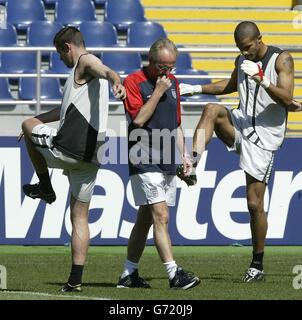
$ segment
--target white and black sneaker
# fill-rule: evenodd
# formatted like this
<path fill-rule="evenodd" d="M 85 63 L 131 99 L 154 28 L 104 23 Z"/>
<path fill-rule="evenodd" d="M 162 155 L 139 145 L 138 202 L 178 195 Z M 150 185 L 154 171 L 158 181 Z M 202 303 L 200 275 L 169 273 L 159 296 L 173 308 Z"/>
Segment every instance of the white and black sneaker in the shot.
<path fill-rule="evenodd" d="M 255 268 L 249 268 L 243 278 L 243 282 L 259 282 L 264 280 L 265 275 L 263 269 L 262 271 Z"/>
<path fill-rule="evenodd" d="M 135 270 L 134 272 L 122 278 L 120 276 L 118 283 L 116 287 L 119 288 L 151 288 L 150 286 L 143 278 L 139 277 L 138 270 Z"/>
<path fill-rule="evenodd" d="M 25 195 L 33 199 L 37 199 L 37 198 L 41 199 L 50 204 L 56 200 L 56 195 L 54 191 L 47 193 L 42 192 L 40 187 L 39 183 L 35 184 L 27 184 L 23 185 L 23 191 Z"/>
<path fill-rule="evenodd" d="M 181 289 L 186 290 L 192 288 L 196 286 L 200 283 L 200 279 L 192 273 L 184 270 L 180 267 L 178 265 L 174 278 L 171 280 L 169 280 L 170 288 L 173 289 Z"/>
<path fill-rule="evenodd" d="M 71 284 L 67 283 L 58 291 L 62 293 L 67 292 L 80 292 L 82 291 L 81 284 L 73 285 L 69 285 Z"/>

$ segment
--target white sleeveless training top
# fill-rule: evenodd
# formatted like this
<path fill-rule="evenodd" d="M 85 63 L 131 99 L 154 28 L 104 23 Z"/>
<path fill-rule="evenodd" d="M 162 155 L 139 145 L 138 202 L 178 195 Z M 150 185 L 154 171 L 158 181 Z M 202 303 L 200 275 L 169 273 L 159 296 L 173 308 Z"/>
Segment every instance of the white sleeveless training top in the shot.
<path fill-rule="evenodd" d="M 57 135 L 53 140 L 53 145 L 65 154 L 73 158 L 100 165 L 101 159 L 98 159 L 98 152 L 101 146 L 105 142 L 105 138 L 108 116 L 108 108 L 109 98 L 108 81 L 104 79 L 93 78 L 82 85 L 75 82 L 75 76 L 76 64 L 73 68 L 65 84 L 63 91 L 63 97 L 60 116 L 60 123 Z"/>
<path fill-rule="evenodd" d="M 252 79 L 247 76 L 240 68 L 240 66 L 245 58 L 241 54 L 237 60 L 238 72 L 238 79 L 237 83 L 240 102 L 238 109 L 233 110 L 233 114 L 237 120 L 243 134 L 246 137 L 252 142 L 264 149 L 273 151 L 278 149 L 281 145 L 284 139 L 286 129 L 287 115 L 287 109 L 271 98 L 264 88 L 263 88 Z M 257 62 L 262 68 L 266 77 L 270 80 L 272 84 L 276 85 L 278 76 L 275 67 L 276 59 L 283 51 L 276 47 L 268 46 L 267 52 L 261 61 Z"/>

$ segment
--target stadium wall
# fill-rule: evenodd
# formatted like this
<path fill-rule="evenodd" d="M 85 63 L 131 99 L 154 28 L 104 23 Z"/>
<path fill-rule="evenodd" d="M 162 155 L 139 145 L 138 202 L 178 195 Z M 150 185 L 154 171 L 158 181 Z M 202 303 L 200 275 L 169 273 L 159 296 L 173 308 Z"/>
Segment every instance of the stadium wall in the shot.
<path fill-rule="evenodd" d="M 177 205 L 171 209 L 170 229 L 172 242 L 176 245 L 215 245 L 250 244 L 249 216 L 245 198 L 245 179 L 243 171 L 238 169 L 238 156 L 227 152 L 223 144 L 217 139 L 212 139 L 198 167 L 198 185 L 190 188 L 178 180 Z M 71 224 L 69 218 L 69 192 L 67 179 L 59 169 L 51 170 L 51 177 L 58 199 L 51 205 L 24 197 L 21 187 L 25 183 L 37 181 L 23 143 L 19 144 L 14 137 L 0 137 L 0 244 L 45 245 L 61 245 L 70 243 Z M 112 138 L 109 143 L 115 152 L 105 154 L 105 161 L 109 159 L 123 164 L 104 164 L 98 175 L 96 188 L 92 200 L 89 221 L 92 245 L 126 245 L 135 219 L 136 211 L 128 178 L 128 169 L 125 159 L 127 153 L 125 138 Z M 302 245 L 301 227 L 302 223 L 302 167 L 301 163 L 302 139 L 291 138 L 286 140 L 276 155 L 274 168 L 265 198 L 265 209 L 268 213 L 269 227 L 267 237 L 267 244 L 276 245 Z M 152 244 L 152 229 L 148 241 Z"/>

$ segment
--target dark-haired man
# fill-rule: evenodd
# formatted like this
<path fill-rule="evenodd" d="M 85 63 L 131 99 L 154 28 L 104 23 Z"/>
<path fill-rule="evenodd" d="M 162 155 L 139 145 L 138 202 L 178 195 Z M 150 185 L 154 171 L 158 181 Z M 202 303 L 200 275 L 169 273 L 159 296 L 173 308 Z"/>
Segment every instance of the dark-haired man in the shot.
<path fill-rule="evenodd" d="M 67 67 L 72 68 L 70 75 L 64 87 L 62 105 L 48 112 L 26 120 L 21 124 L 24 135 L 27 149 L 35 170 L 39 179 L 39 183 L 32 185 L 28 184 L 23 186 L 23 190 L 26 195 L 34 199 L 39 198 L 50 204 L 56 200 L 56 196 L 52 187 L 47 167 L 63 169 L 65 174 L 69 179 L 71 195 L 70 205 L 72 229 L 71 247 L 72 251 L 72 267 L 68 281 L 61 290 L 62 292 L 71 291 L 81 291 L 82 274 L 89 244 L 88 213 L 90 201 L 92 196 L 97 173 L 101 160 L 101 147 L 105 138 L 108 114 L 108 81 L 111 83 L 115 97 L 123 100 L 126 95 L 118 74 L 106 66 L 95 56 L 86 51 L 82 34 L 75 27 L 66 27 L 57 33 L 54 39 L 54 44 L 61 59 Z M 59 130 L 51 128 L 44 123 L 60 120 Z"/>
<path fill-rule="evenodd" d="M 240 100 L 239 107 L 231 111 L 219 104 L 210 104 L 206 105 L 196 129 L 193 140 L 193 151 L 192 156 L 195 160 L 195 167 L 200 159 L 203 148 L 201 141 L 204 134 L 206 145 L 210 140 L 214 132 L 226 145 L 230 151 L 234 151 L 240 155 L 240 167 L 245 171 L 246 181 L 247 205 L 249 210 L 253 249 L 253 255 L 251 263 L 243 279 L 244 282 L 260 281 L 264 278 L 263 263 L 265 240 L 267 229 L 267 219 L 264 210 L 264 194 L 271 172 L 275 153 L 281 145 L 285 136 L 287 113 L 298 109 L 297 103 L 293 102 L 294 78 L 294 63 L 290 54 L 276 47 L 268 46 L 262 41 L 262 37 L 256 23 L 245 21 L 238 24 L 234 33 L 235 42 L 241 53 L 235 61 L 235 67 L 230 78 L 212 84 L 192 86 L 185 84 L 180 84 L 181 94 L 188 94 L 201 93 L 219 95 L 238 91 Z"/>

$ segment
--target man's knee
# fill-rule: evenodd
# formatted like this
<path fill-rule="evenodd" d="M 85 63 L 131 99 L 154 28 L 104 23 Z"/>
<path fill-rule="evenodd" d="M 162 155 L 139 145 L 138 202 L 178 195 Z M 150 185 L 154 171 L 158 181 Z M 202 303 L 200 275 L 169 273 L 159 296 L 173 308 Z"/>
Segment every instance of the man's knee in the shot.
<path fill-rule="evenodd" d="M 205 106 L 203 112 L 203 116 L 213 120 L 217 119 L 222 112 L 224 111 L 224 107 L 220 105 L 214 103 L 210 103 L 206 105 Z"/>
<path fill-rule="evenodd" d="M 33 129 L 36 125 L 41 124 L 41 123 L 42 122 L 35 118 L 29 118 L 31 119 L 27 119 L 22 122 L 22 130 L 24 134 L 28 137 L 30 137 Z"/>
<path fill-rule="evenodd" d="M 154 210 L 152 216 L 153 216 L 153 220 L 154 224 L 159 224 L 164 225 L 168 224 L 169 220 L 169 213 L 167 209 L 165 208 L 156 208 L 156 210 Z"/>
<path fill-rule="evenodd" d="M 249 212 L 252 215 L 258 214 L 263 212 L 264 208 L 263 207 L 263 201 L 262 201 L 259 199 L 248 199 L 247 204 Z"/>

